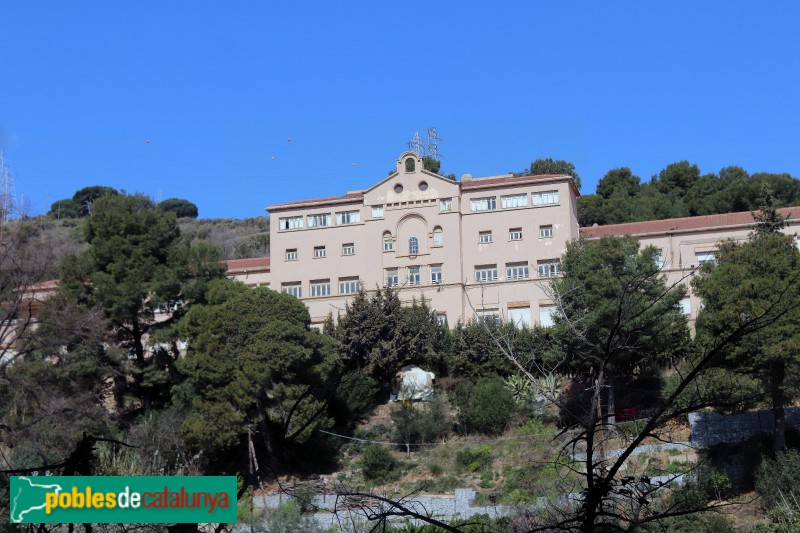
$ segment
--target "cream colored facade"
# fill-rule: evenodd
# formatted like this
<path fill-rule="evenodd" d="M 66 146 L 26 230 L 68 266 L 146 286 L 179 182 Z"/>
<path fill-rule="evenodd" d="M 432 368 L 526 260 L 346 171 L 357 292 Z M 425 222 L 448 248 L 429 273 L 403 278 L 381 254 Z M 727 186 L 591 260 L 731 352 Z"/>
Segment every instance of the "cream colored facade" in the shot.
<path fill-rule="evenodd" d="M 546 288 L 551 277 L 559 275 L 558 261 L 570 240 L 580 237 L 595 239 L 608 235 L 635 235 L 643 247 L 653 245 L 660 250 L 668 283 L 688 283 L 702 261 L 710 260 L 723 239 L 746 240 L 755 223 L 749 212 L 578 228 L 576 200 L 579 193 L 568 175 L 520 176 L 506 175 L 475 178 L 466 174 L 458 183 L 424 170 L 421 156 L 407 151 L 397 159 L 395 172 L 370 188 L 336 197 L 304 200 L 269 206 L 271 257 L 229 261 L 229 276 L 254 286 L 263 285 L 298 296 L 308 307 L 314 324 L 320 325 L 331 312 L 336 318 L 359 287 L 371 290 L 389 285 L 397 287 L 404 302 L 425 298 L 441 317 L 451 325 L 484 316 L 526 324 L 549 324 L 552 307 Z M 789 219 L 786 233 L 800 234 L 800 207 L 778 210 Z M 691 294 L 682 304 L 690 319 L 696 318 L 701 303 Z"/>
<path fill-rule="evenodd" d="M 749 238 L 755 223 L 751 212 L 732 213 L 631 223 L 581 228 L 580 233 L 584 238 L 596 239 L 609 235 L 632 235 L 638 237 L 641 247 L 652 246 L 659 250 L 662 260 L 662 270 L 667 276 L 667 282 L 671 284 L 683 283 L 690 289 L 691 278 L 697 274 L 699 266 L 705 261 L 714 260 L 716 251 L 722 242 L 728 240 L 743 242 Z M 782 230 L 786 234 L 800 235 L 800 207 L 779 208 L 779 213 L 787 219 L 787 227 Z M 701 303 L 699 299 L 690 292 L 689 296 L 682 302 L 684 313 L 692 320 L 696 319 Z"/>
<path fill-rule="evenodd" d="M 529 324 L 548 317 L 548 303 L 542 283 L 558 273 L 558 258 L 564 253 L 567 242 L 578 234 L 576 199 L 579 193 L 568 175 L 518 176 L 508 175 L 476 178 L 466 175 L 458 183 L 424 170 L 421 156 L 407 151 L 396 160 L 396 172 L 368 189 L 348 193 L 340 197 L 306 200 L 268 206 L 270 217 L 271 261 L 269 274 L 271 287 L 300 297 L 308 307 L 314 323 L 322 323 L 331 312 L 336 317 L 361 285 L 369 291 L 387 285 L 398 287 L 402 301 L 425 298 L 450 326 L 482 314 Z"/>

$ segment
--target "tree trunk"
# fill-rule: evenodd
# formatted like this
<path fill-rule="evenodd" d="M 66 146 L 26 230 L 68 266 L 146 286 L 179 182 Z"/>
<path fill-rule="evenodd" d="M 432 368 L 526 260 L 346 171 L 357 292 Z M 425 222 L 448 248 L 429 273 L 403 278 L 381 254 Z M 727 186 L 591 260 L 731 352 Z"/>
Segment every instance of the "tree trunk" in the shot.
<path fill-rule="evenodd" d="M 784 452 L 786 447 L 785 434 L 786 425 L 785 422 L 785 412 L 784 410 L 785 400 L 782 388 L 785 374 L 785 366 L 782 362 L 778 362 L 772 365 L 770 394 L 771 400 L 771 406 L 774 419 L 773 444 L 773 453 Z"/>

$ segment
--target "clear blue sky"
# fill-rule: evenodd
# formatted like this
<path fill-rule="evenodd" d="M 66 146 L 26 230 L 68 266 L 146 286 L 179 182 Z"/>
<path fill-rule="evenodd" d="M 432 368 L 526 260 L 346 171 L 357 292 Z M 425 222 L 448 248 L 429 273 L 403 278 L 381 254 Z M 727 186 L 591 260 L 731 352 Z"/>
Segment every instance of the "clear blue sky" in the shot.
<path fill-rule="evenodd" d="M 593 193 L 597 181 L 608 169 L 627 165 L 645 180 L 671 162 L 687 158 L 706 172 L 737 163 L 750 171 L 784 171 L 800 177 L 800 42 L 797 37 L 798 2 L 534 2 L 385 2 L 372 0 L 337 2 L 153 2 L 5 2 L 0 10 L 0 144 L 15 175 L 17 191 L 30 199 L 35 213 L 84 186 L 100 184 L 161 197 L 185 197 L 199 205 L 201 217 L 257 217 L 271 203 L 309 197 L 335 195 L 366 187 L 385 177 L 415 131 L 436 125 L 442 138 L 443 171 L 480 176 L 522 169 L 538 156 L 572 160 L 583 178 L 583 193 Z"/>

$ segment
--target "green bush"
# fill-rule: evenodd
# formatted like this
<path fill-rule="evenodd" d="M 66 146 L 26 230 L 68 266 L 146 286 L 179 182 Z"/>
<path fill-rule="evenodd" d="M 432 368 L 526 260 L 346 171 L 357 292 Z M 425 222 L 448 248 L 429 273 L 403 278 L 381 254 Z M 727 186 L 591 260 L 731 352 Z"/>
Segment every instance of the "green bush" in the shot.
<path fill-rule="evenodd" d="M 273 533 L 306 533 L 318 531 L 315 521 L 310 516 L 304 516 L 300 507 L 294 500 L 290 500 L 279 507 L 271 511 L 267 514 L 263 524 L 256 524 L 257 530 Z"/>
<path fill-rule="evenodd" d="M 410 454 L 411 445 L 420 444 L 430 444 L 449 434 L 451 425 L 443 399 L 437 397 L 425 405 L 413 405 L 401 408 L 392 413 L 391 418 L 395 428 L 394 440 L 403 443 L 406 447 Z"/>
<path fill-rule="evenodd" d="M 789 450 L 777 455 L 776 459 L 764 458 L 756 471 L 755 478 L 755 489 L 761 498 L 765 508 L 771 509 L 786 501 L 793 501 L 793 495 L 800 496 L 800 491 L 797 490 L 797 484 L 800 477 L 800 450 Z"/>
<path fill-rule="evenodd" d="M 505 386 L 504 381 L 499 376 L 491 375 L 480 379 L 471 390 L 471 397 L 466 405 L 462 409 L 462 417 L 468 429 L 491 435 L 497 435 L 504 431 L 510 420 L 514 410 L 515 404 L 512 394 Z"/>
<path fill-rule="evenodd" d="M 363 472 L 364 478 L 370 481 L 381 482 L 385 482 L 399 478 L 399 463 L 384 446 L 377 444 L 373 444 L 366 447 L 363 459 Z"/>
<path fill-rule="evenodd" d="M 468 470 L 473 472 L 485 470 L 491 467 L 493 459 L 490 445 L 481 445 L 480 447 L 472 449 L 470 448 L 464 448 L 458 451 L 456 455 L 456 463 L 463 469 Z"/>

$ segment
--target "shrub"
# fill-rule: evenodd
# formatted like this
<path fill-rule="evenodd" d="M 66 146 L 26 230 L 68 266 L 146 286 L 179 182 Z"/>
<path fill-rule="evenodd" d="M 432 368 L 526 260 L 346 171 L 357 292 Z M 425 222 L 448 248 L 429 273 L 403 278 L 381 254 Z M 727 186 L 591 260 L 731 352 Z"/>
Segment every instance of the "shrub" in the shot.
<path fill-rule="evenodd" d="M 481 378 L 472 389 L 470 402 L 462 409 L 462 416 L 467 427 L 472 430 L 491 435 L 497 435 L 504 431 L 510 420 L 514 410 L 515 404 L 512 394 L 505 386 L 504 381 L 499 377 L 494 375 Z"/>
<path fill-rule="evenodd" d="M 277 508 L 269 512 L 264 521 L 263 525 L 256 524 L 256 530 L 274 533 L 304 533 L 316 531 L 318 530 L 313 518 L 303 515 L 300 507 L 294 500 L 290 500 Z"/>
<path fill-rule="evenodd" d="M 363 462 L 363 472 L 364 478 L 370 481 L 384 482 L 399 478 L 399 463 L 383 445 L 373 444 L 365 448 Z"/>
<path fill-rule="evenodd" d="M 456 463 L 463 468 L 474 472 L 487 469 L 491 466 L 493 459 L 490 445 L 481 445 L 480 447 L 472 449 L 470 448 L 464 448 L 458 451 L 456 457 Z"/>
<path fill-rule="evenodd" d="M 756 471 L 755 478 L 755 489 L 761 498 L 765 508 L 771 509 L 787 500 L 793 501 L 792 495 L 800 495 L 796 488 L 797 482 L 800 477 L 800 450 L 789 450 L 777 455 L 776 459 L 764 458 Z"/>

